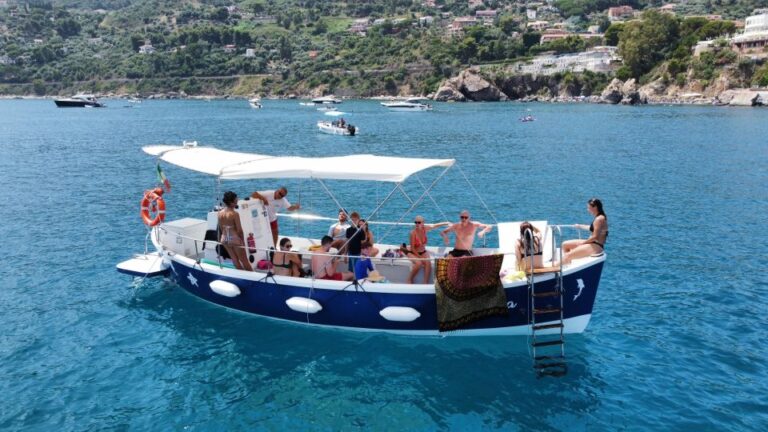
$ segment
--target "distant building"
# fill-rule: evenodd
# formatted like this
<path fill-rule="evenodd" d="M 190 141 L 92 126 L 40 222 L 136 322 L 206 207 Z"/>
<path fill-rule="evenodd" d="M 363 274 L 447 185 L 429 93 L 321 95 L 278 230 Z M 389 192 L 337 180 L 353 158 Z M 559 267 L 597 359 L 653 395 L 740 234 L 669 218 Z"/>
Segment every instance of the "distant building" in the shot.
<path fill-rule="evenodd" d="M 234 44 L 226 44 L 223 49 L 225 53 L 234 53 L 236 50 L 236 45 Z"/>
<path fill-rule="evenodd" d="M 432 25 L 434 21 L 434 17 L 430 16 L 423 16 L 418 19 L 419 25 L 424 27 Z"/>
<path fill-rule="evenodd" d="M 314 60 L 315 59 L 317 58 L 318 54 L 319 54 L 317 50 L 310 50 L 308 53 L 309 58 Z"/>
<path fill-rule="evenodd" d="M 660 11 L 666 13 L 670 13 L 674 14 L 675 13 L 675 9 L 677 5 L 673 3 L 663 4 L 659 9 Z"/>
<path fill-rule="evenodd" d="M 497 16 L 497 10 L 477 10 L 475 13 L 475 17 L 485 23 L 493 23 Z"/>
<path fill-rule="evenodd" d="M 607 11 L 608 18 L 612 22 L 621 21 L 635 17 L 634 16 L 634 9 L 630 6 L 624 6 L 610 7 Z"/>
<path fill-rule="evenodd" d="M 526 16 L 529 21 L 533 21 L 537 19 L 537 13 L 536 9 L 532 9 L 528 8 L 530 9 L 526 9 Z"/>
<path fill-rule="evenodd" d="M 352 24 L 348 30 L 349 32 L 363 36 L 365 36 L 366 32 L 370 28 L 371 22 L 369 18 L 358 19 L 354 20 Z"/>
<path fill-rule="evenodd" d="M 11 65 L 15 64 L 15 60 L 10 57 L 6 55 L 2 55 L 1 57 L 0 55 L 0 64 L 7 65 Z"/>
<path fill-rule="evenodd" d="M 762 52 L 768 44 L 768 9 L 757 9 L 752 13 L 756 14 L 746 18 L 745 23 L 745 28 L 744 33 L 733 38 L 731 41 L 735 48 L 742 53 L 754 53 L 758 51 Z"/>
<path fill-rule="evenodd" d="M 574 33 L 562 30 L 549 30 L 541 35 L 540 44 L 566 38 L 570 36 L 574 36 L 579 37 L 583 39 L 602 38 L 604 34 L 598 33 Z"/>
<path fill-rule="evenodd" d="M 713 47 L 714 41 L 712 40 L 708 40 L 706 41 L 699 41 L 693 50 L 693 55 L 696 57 L 700 56 L 702 53 L 711 51 Z"/>
<path fill-rule="evenodd" d="M 592 25 L 587 28 L 587 32 L 590 33 L 598 33 L 599 31 L 599 26 L 597 25 Z"/>
<path fill-rule="evenodd" d="M 483 0 L 468 0 L 468 6 L 470 9 L 477 8 L 484 6 Z"/>
<path fill-rule="evenodd" d="M 434 8 L 436 6 L 435 1 L 436 0 L 424 0 L 422 4 L 424 5 L 422 6 Z"/>
<path fill-rule="evenodd" d="M 515 64 L 514 67 L 517 73 L 537 75 L 550 75 L 567 71 L 580 72 L 588 71 L 605 73 L 615 70 L 620 64 L 620 59 L 617 55 L 617 47 L 598 46 L 586 52 L 559 55 L 547 54 L 538 56 L 531 60 Z"/>
<path fill-rule="evenodd" d="M 477 25 L 478 21 L 473 17 L 469 16 L 463 17 L 458 17 L 453 21 L 449 27 L 448 33 L 452 36 L 456 36 L 462 34 L 464 28 L 472 26 Z"/>
<path fill-rule="evenodd" d="M 255 57 L 255 49 L 251 48 L 247 48 L 245 52 L 244 56 L 248 58 L 252 58 Z"/>
<path fill-rule="evenodd" d="M 150 40 L 146 40 L 144 45 L 140 46 L 138 52 L 141 54 L 151 54 L 155 52 L 156 51 L 155 47 L 152 46 Z"/>
<path fill-rule="evenodd" d="M 536 31 L 541 31 L 549 27 L 550 25 L 548 21 L 533 21 L 535 22 L 531 22 L 527 23 L 526 27 L 531 30 Z"/>
<path fill-rule="evenodd" d="M 33 39 L 33 44 L 38 45 L 43 44 L 44 42 L 44 40 L 42 39 Z"/>

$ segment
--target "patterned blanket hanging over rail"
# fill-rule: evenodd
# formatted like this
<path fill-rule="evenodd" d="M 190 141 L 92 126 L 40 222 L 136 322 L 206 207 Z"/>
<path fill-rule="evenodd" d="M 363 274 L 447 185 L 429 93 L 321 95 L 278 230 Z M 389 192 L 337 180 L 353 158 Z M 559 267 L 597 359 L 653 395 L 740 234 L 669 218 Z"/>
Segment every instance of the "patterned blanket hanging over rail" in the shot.
<path fill-rule="evenodd" d="M 444 258 L 436 260 L 436 275 L 435 282 L 438 322 L 440 331 L 448 331 L 457 329 L 467 324 L 489 316 L 507 316 L 509 312 L 506 305 L 506 298 L 499 275 L 504 255 L 498 254 L 476 257 Z"/>

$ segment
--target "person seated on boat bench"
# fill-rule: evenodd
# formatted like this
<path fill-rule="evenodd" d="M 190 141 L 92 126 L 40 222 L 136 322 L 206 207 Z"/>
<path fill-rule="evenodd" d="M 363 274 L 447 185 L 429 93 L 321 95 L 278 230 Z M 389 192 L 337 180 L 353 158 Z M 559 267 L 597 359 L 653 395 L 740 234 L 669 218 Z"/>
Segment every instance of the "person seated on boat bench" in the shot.
<path fill-rule="evenodd" d="M 218 223 L 220 235 L 220 242 L 230 256 L 236 269 L 249 271 L 253 270 L 248 260 L 244 247 L 244 236 L 239 215 L 235 210 L 237 203 L 237 195 L 231 191 L 226 191 L 223 196 L 224 208 L 218 212 Z"/>
<path fill-rule="evenodd" d="M 370 252 L 369 256 L 374 257 L 378 256 L 380 251 L 374 246 L 375 242 L 373 233 L 369 229 L 368 223 L 364 219 L 360 219 L 361 227 L 365 234 L 365 241 L 371 244 Z"/>
<path fill-rule="evenodd" d="M 478 233 L 478 237 L 483 238 L 486 233 L 491 230 L 492 226 L 477 222 L 470 221 L 470 213 L 466 210 L 462 210 L 460 214 L 460 222 L 452 224 L 450 227 L 441 232 L 445 245 L 449 245 L 448 233 L 453 232 L 455 236 L 455 245 L 453 250 L 448 253 L 453 257 L 472 256 L 471 250 L 473 246 L 476 230 L 481 227 L 483 229 Z"/>
<path fill-rule="evenodd" d="M 252 198 L 261 200 L 264 204 L 268 214 L 273 240 L 273 245 L 277 245 L 278 234 L 279 230 L 278 228 L 277 211 L 282 208 L 288 211 L 293 211 L 298 210 L 302 207 L 297 203 L 292 205 L 286 198 L 288 191 L 285 186 L 282 186 L 276 190 L 258 191 L 251 194 Z"/>
<path fill-rule="evenodd" d="M 272 263 L 274 267 L 273 273 L 276 275 L 301 277 L 303 272 L 301 258 L 295 253 L 290 252 L 292 247 L 290 239 L 286 237 L 281 239 L 279 245 L 279 250 L 275 252 L 272 257 Z"/>
<path fill-rule="evenodd" d="M 543 267 L 543 255 L 541 235 L 540 231 L 528 221 L 525 221 L 520 224 L 520 237 L 517 241 L 516 246 L 516 254 L 518 269 L 523 271 L 531 269 L 531 259 L 533 262 L 533 268 L 539 268 Z"/>
<path fill-rule="evenodd" d="M 407 255 L 411 260 L 413 264 L 411 270 L 407 279 L 407 283 L 412 284 L 416 276 L 422 268 L 424 271 L 424 283 L 427 284 L 431 275 L 432 269 L 431 257 L 426 248 L 428 240 L 427 233 L 432 230 L 440 227 L 450 225 L 449 221 L 436 224 L 425 224 L 423 216 L 417 215 L 414 221 L 414 227 L 409 236 L 410 249 L 407 250 Z"/>
<path fill-rule="evenodd" d="M 574 225 L 575 228 L 582 229 L 589 229 L 591 235 L 585 240 L 581 240 L 577 239 L 565 241 L 562 245 L 563 257 L 563 263 L 568 264 L 574 259 L 587 257 L 591 255 L 602 253 L 608 236 L 608 230 L 607 217 L 603 209 L 602 203 L 598 198 L 593 198 L 588 201 L 587 209 L 594 218 L 593 222 L 589 226 L 578 224 Z"/>
<path fill-rule="evenodd" d="M 374 271 L 375 269 L 371 260 L 370 257 L 372 246 L 369 242 L 363 241 L 361 244 L 361 255 L 359 259 L 355 261 L 354 272 L 354 276 L 356 280 L 360 280 L 368 278 L 370 272 Z"/>
<path fill-rule="evenodd" d="M 330 226 L 327 235 L 331 237 L 333 242 L 332 247 L 339 249 L 343 246 L 346 241 L 346 230 L 351 226 L 347 219 L 347 214 L 346 210 L 342 208 L 343 209 L 339 209 L 338 221 Z"/>
<path fill-rule="evenodd" d="M 333 239 L 329 236 L 324 236 L 321 240 L 321 250 L 313 253 L 311 262 L 313 275 L 316 279 L 344 281 L 352 281 L 355 275 L 351 272 L 336 272 L 336 262 L 339 256 L 333 256 L 329 253 Z"/>

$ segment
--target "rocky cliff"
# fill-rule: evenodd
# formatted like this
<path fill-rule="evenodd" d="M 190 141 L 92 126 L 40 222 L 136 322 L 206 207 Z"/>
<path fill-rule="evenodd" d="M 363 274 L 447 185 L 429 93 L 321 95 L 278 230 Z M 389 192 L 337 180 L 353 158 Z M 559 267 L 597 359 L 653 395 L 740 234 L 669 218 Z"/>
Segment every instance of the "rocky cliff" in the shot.
<path fill-rule="evenodd" d="M 659 78 L 641 86 L 634 78 L 624 81 L 615 78 L 598 93 L 594 87 L 594 83 L 577 74 L 536 76 L 528 74 L 516 75 L 496 74 L 474 68 L 470 68 L 461 72 L 458 76 L 444 81 L 432 98 L 439 101 L 497 101 L 510 100 L 533 101 L 556 101 L 583 100 L 596 103 L 637 105 L 650 103 L 654 104 L 663 103 L 706 104 L 740 106 L 759 106 L 768 105 L 768 91 L 736 88 L 741 83 L 726 70 L 710 83 L 694 79 L 688 79 L 683 87 Z"/>

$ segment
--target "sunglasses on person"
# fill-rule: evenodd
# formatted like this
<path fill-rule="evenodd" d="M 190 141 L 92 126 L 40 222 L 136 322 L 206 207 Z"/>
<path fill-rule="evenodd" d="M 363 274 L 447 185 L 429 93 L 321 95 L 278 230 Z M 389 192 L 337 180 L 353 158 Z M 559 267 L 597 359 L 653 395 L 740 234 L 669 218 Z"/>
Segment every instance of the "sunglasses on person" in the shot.
<path fill-rule="evenodd" d="M 288 243 L 289 244 L 285 244 L 284 247 L 285 248 L 289 249 L 292 248 L 292 244 Z"/>
<path fill-rule="evenodd" d="M 464 215 L 460 216 L 460 219 L 469 219 L 469 216 L 465 216 Z"/>
<path fill-rule="evenodd" d="M 422 221 L 417 220 L 413 222 L 416 224 L 421 224 L 424 222 Z"/>

